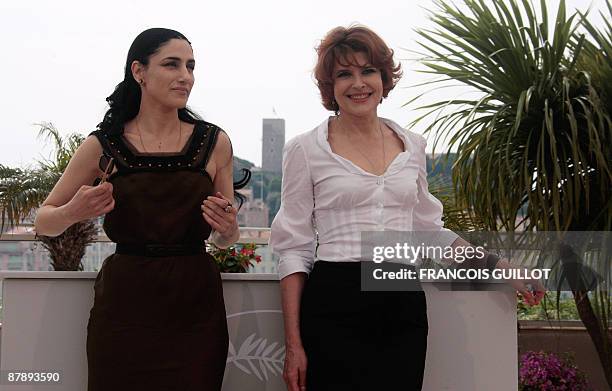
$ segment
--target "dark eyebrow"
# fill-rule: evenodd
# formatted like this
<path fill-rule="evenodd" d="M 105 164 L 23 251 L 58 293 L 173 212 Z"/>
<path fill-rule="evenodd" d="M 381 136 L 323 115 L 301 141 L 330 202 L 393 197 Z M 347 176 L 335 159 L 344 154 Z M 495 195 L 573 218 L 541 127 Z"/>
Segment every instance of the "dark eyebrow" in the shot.
<path fill-rule="evenodd" d="M 181 58 L 175 57 L 167 57 L 162 60 L 162 61 L 171 60 L 177 61 L 181 61 Z M 187 63 L 195 63 L 195 61 L 194 59 L 191 59 L 187 60 Z"/>
<path fill-rule="evenodd" d="M 367 63 L 363 65 L 355 64 L 347 64 L 347 66 L 341 64 L 337 64 L 341 66 L 340 67 L 336 72 L 337 73 L 344 71 L 349 71 L 350 73 L 350 66 L 355 66 L 361 69 L 374 68 L 375 68 L 372 64 L 368 63 Z"/>

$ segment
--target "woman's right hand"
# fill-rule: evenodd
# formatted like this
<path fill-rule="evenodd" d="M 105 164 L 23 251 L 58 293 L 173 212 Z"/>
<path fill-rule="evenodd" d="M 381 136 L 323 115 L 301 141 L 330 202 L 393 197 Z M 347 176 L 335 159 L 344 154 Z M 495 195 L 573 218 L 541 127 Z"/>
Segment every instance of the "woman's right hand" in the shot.
<path fill-rule="evenodd" d="M 94 218 L 108 213 L 114 209 L 115 203 L 113 196 L 113 186 L 110 182 L 105 182 L 97 186 L 92 186 L 82 185 L 71 199 L 65 206 L 66 215 L 70 221 L 74 223 Z"/>
<path fill-rule="evenodd" d="M 305 352 L 302 346 L 286 346 L 286 352 L 285 357 L 283 377 L 289 391 L 306 391 L 306 382 L 307 360 Z"/>

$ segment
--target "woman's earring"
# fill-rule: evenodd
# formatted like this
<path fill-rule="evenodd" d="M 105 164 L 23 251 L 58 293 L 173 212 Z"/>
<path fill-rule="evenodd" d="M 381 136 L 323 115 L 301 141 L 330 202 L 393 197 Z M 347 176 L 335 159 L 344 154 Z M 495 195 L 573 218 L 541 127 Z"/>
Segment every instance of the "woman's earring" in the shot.
<path fill-rule="evenodd" d="M 335 100 L 335 99 L 332 100 L 332 104 L 334 111 L 334 112 L 337 117 L 339 114 L 339 107 L 336 101 Z"/>
<path fill-rule="evenodd" d="M 141 86 L 144 86 L 144 81 L 145 80 L 141 79 L 140 78 L 139 83 Z"/>

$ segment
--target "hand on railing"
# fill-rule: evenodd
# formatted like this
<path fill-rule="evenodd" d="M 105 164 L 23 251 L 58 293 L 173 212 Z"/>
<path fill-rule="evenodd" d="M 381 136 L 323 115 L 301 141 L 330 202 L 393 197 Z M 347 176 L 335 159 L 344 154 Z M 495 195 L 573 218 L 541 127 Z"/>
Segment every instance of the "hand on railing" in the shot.
<path fill-rule="evenodd" d="M 529 306 L 533 306 L 538 305 L 544 296 L 546 291 L 546 289 L 538 279 L 510 279 L 505 281 L 515 289 L 525 304 Z M 503 259 L 497 263 L 496 268 L 501 269 L 521 269 L 512 265 L 507 260 Z"/>

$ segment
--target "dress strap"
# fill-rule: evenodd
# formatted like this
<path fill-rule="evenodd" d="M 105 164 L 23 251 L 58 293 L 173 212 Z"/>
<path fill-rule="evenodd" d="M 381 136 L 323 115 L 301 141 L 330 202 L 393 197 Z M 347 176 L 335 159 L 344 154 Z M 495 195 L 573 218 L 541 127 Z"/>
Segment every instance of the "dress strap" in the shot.
<path fill-rule="evenodd" d="M 126 165 L 125 161 L 123 160 L 118 152 L 111 143 L 108 137 L 101 130 L 97 130 L 92 132 L 87 136 L 95 136 L 101 144 L 103 150 L 99 160 L 98 168 L 103 172 L 106 170 L 109 175 L 111 174 L 116 167 L 118 172 L 123 170 Z M 100 181 L 100 178 L 97 178 L 94 185 Z M 111 158 L 113 159 L 111 164 Z"/>
<path fill-rule="evenodd" d="M 97 138 L 101 145 L 104 153 L 110 156 L 113 156 L 112 151 L 111 153 L 112 148 L 109 141 L 107 136 L 100 130 L 96 130 L 92 132 L 87 136 L 94 136 Z"/>
<path fill-rule="evenodd" d="M 200 158 L 198 160 L 200 164 L 198 166 L 200 170 L 205 170 L 207 166 L 217 141 L 218 135 L 220 131 L 223 131 L 219 127 L 211 123 L 207 123 L 205 127 L 207 133 L 206 142 L 204 148 L 202 149 Z"/>

